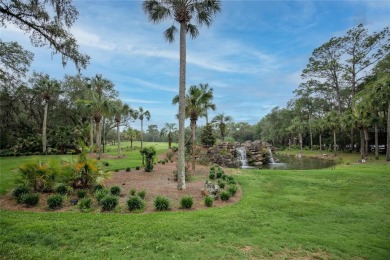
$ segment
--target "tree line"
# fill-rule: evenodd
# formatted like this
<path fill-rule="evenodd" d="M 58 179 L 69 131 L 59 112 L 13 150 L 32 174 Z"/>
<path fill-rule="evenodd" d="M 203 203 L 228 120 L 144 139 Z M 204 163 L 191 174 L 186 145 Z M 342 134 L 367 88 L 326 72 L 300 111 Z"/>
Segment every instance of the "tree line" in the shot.
<path fill-rule="evenodd" d="M 339 150 L 360 151 L 361 158 L 365 159 L 370 150 L 370 144 L 374 144 L 375 157 L 378 158 L 380 144 L 387 144 L 387 160 L 390 160 L 390 34 L 388 26 L 379 32 L 370 33 L 362 24 L 349 30 L 344 36 L 331 38 L 330 40 L 314 50 L 305 69 L 303 69 L 301 77 L 303 81 L 295 91 L 295 97 L 289 101 L 286 108 L 276 107 L 258 123 L 261 138 L 278 146 L 290 146 L 295 145 L 302 149 L 305 145 L 310 149 L 328 149 L 335 152 Z"/>

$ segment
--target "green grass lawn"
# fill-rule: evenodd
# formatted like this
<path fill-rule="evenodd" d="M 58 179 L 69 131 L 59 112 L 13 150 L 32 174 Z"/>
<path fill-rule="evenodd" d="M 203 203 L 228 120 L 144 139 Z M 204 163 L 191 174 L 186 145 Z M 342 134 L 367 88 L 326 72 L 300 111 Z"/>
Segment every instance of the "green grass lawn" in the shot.
<path fill-rule="evenodd" d="M 334 169 L 296 171 L 276 170 L 241 170 L 236 177 L 243 191 L 243 196 L 240 202 L 226 207 L 197 211 L 138 214 L 56 212 L 34 213 L 28 212 L 0 211 L 0 259 L 104 259 L 170 259 L 175 258 L 198 259 L 209 258 L 214 259 L 289 258 L 348 259 L 390 259 L 390 163 L 373 163 L 368 164 L 339 165 Z M 8 169 L 12 169 L 13 165 L 7 165 Z"/>

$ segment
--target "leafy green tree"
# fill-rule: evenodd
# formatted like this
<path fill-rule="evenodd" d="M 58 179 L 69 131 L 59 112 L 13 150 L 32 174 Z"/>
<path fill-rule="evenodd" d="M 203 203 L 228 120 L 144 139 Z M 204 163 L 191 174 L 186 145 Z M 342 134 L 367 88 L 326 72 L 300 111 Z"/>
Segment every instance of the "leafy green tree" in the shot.
<path fill-rule="evenodd" d="M 180 57 L 179 80 L 179 133 L 178 170 L 178 190 L 186 189 L 185 180 L 185 114 L 186 106 L 185 102 L 186 84 L 186 33 L 189 33 L 192 38 L 198 37 L 199 32 L 195 24 L 209 26 L 212 21 L 213 15 L 219 12 L 221 8 L 220 0 L 188 0 L 184 1 L 170 0 L 163 1 L 149 0 L 143 0 L 143 9 L 153 23 L 159 23 L 167 19 L 171 19 L 180 24 Z M 174 24 L 164 32 L 164 36 L 168 42 L 173 42 L 175 34 L 178 30 Z"/>
<path fill-rule="evenodd" d="M 33 59 L 33 53 L 25 50 L 16 42 L 3 42 L 0 38 L 0 89 L 8 89 L 15 88 L 22 84 L 22 80 L 25 76 Z"/>
<path fill-rule="evenodd" d="M 148 125 L 148 129 L 147 132 L 151 135 L 152 135 L 153 140 L 152 140 L 154 143 L 155 139 L 154 141 L 155 136 L 157 136 L 159 134 L 158 127 L 157 125 Z"/>
<path fill-rule="evenodd" d="M 190 125 L 192 132 L 192 170 L 195 171 L 195 159 L 196 137 L 196 129 L 197 121 L 200 116 L 204 115 L 206 110 L 207 110 L 206 105 L 212 97 L 212 92 L 204 92 L 199 86 L 191 85 L 186 96 L 186 117 L 190 119 Z M 175 96 L 172 101 L 173 105 L 179 103 L 179 96 Z"/>
<path fill-rule="evenodd" d="M 9 24 L 13 24 L 14 26 L 30 36 L 31 43 L 36 47 L 48 46 L 53 49 L 53 54 L 60 53 L 62 57 L 62 62 L 64 66 L 68 60 L 72 60 L 78 69 L 85 68 L 89 62 L 89 56 L 79 53 L 76 40 L 68 30 L 73 25 L 77 18 L 78 12 L 72 4 L 72 1 L 54 0 L 49 1 L 47 0 L 21 1 L 15 0 L 0 1 L 0 26 L 5 27 Z"/>
<path fill-rule="evenodd" d="M 170 150 L 173 139 L 173 135 L 176 130 L 177 130 L 176 125 L 175 123 L 166 123 L 164 127 L 161 129 L 160 136 L 162 136 L 167 135 L 168 141 L 168 147 Z"/>
<path fill-rule="evenodd" d="M 216 138 L 213 133 L 212 125 L 210 124 L 206 124 L 203 129 L 202 133 L 201 134 L 201 141 L 203 145 L 208 146 L 213 146 L 216 142 Z"/>
<path fill-rule="evenodd" d="M 226 127 L 226 123 L 228 123 L 232 121 L 233 120 L 231 116 L 227 115 L 223 114 L 225 113 L 220 113 L 213 118 L 212 123 L 218 125 L 222 139 L 222 141 L 225 141 Z"/>

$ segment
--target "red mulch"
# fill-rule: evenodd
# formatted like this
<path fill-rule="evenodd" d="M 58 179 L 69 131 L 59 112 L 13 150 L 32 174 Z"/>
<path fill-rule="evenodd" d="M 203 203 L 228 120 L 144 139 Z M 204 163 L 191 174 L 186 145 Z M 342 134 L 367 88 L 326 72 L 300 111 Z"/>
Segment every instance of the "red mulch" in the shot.
<path fill-rule="evenodd" d="M 207 209 L 203 202 L 203 196 L 201 191 L 208 176 L 209 171 L 209 167 L 205 166 L 197 165 L 195 173 L 192 173 L 192 180 L 186 183 L 186 190 L 177 190 L 177 182 L 173 180 L 173 171 L 176 170 L 176 162 L 164 164 L 156 164 L 153 171 L 149 173 L 142 169 L 137 171 L 133 169 L 129 172 L 121 171 L 117 172 L 113 172 L 110 178 L 104 181 L 104 186 L 109 187 L 116 185 L 120 186 L 122 190 L 119 203 L 120 207 L 119 212 L 128 213 L 126 201 L 132 188 L 138 191 L 145 190 L 146 194 L 146 206 L 144 213 L 155 212 L 154 205 L 154 198 L 158 195 L 167 196 L 171 201 L 171 211 L 176 211 L 180 210 L 180 199 L 184 196 L 188 195 L 192 196 L 194 200 L 194 204 L 191 210 Z M 4 209 L 25 211 L 40 212 L 48 211 L 46 202 L 46 198 L 51 194 L 42 194 L 38 206 L 30 208 L 25 207 L 23 204 L 17 204 L 9 192 L 4 196 L 0 197 L 0 207 Z M 240 200 L 242 193 L 241 188 L 228 202 L 218 200 L 214 201 L 213 207 L 219 207 L 232 204 Z M 74 195 L 66 200 L 63 207 L 56 211 L 79 211 L 78 207 L 70 205 L 70 199 L 77 197 Z M 97 205 L 94 205 L 97 211 L 99 211 Z"/>

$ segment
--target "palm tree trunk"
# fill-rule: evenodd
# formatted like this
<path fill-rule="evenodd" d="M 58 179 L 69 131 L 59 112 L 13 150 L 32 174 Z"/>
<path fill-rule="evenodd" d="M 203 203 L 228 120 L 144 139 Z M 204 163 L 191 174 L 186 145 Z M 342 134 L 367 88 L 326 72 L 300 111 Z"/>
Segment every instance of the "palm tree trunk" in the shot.
<path fill-rule="evenodd" d="M 375 122 L 374 126 L 375 144 L 375 159 L 378 160 L 379 158 L 379 148 L 378 144 L 379 146 L 378 135 L 378 126 L 376 122 Z"/>
<path fill-rule="evenodd" d="M 46 100 L 45 104 L 44 113 L 42 129 L 42 143 L 43 153 L 46 153 L 47 151 L 47 135 L 46 137 L 47 121 L 48 105 L 48 101 Z"/>
<path fill-rule="evenodd" d="M 195 137 L 196 138 L 195 134 L 196 126 L 196 121 L 192 121 L 194 122 L 191 122 L 192 136 L 192 170 L 194 174 L 195 170 L 195 151 L 196 141 Z"/>
<path fill-rule="evenodd" d="M 321 152 L 322 150 L 322 135 L 320 132 L 319 137 L 319 148 Z"/>
<path fill-rule="evenodd" d="M 361 159 L 364 159 L 365 157 L 365 146 L 364 135 L 364 131 L 362 127 L 360 130 L 360 151 Z"/>
<path fill-rule="evenodd" d="M 368 141 L 369 137 L 368 136 L 368 132 L 367 128 L 364 128 L 364 134 L 365 148 L 365 152 L 364 150 L 365 154 L 365 157 L 367 157 L 368 153 Z"/>
<path fill-rule="evenodd" d="M 117 134 L 118 150 L 118 158 L 121 158 L 122 157 L 120 143 L 121 139 L 120 141 L 120 135 L 119 122 L 117 122 Z"/>
<path fill-rule="evenodd" d="M 313 148 L 313 137 L 312 133 L 311 120 L 311 116 L 309 116 L 309 125 L 310 139 L 310 150 L 314 149 Z"/>
<path fill-rule="evenodd" d="M 96 120 L 95 118 L 96 128 L 96 147 L 97 159 L 100 159 L 101 151 L 101 135 L 100 120 Z"/>
<path fill-rule="evenodd" d="M 141 120 L 141 131 L 140 135 L 141 139 L 141 151 L 143 148 L 143 120 Z"/>
<path fill-rule="evenodd" d="M 186 35 L 187 27 L 183 21 L 180 25 L 180 57 L 179 80 L 179 120 L 178 155 L 178 184 L 177 188 L 180 190 L 186 189 L 185 176 L 185 92 L 186 86 L 185 88 L 186 80 Z"/>
<path fill-rule="evenodd" d="M 91 116 L 90 123 L 90 151 L 92 154 L 93 150 L 93 120 L 94 122 L 93 116 Z"/>
<path fill-rule="evenodd" d="M 386 159 L 388 161 L 390 161 L 390 102 L 388 103 L 387 120 L 387 142 Z"/>
<path fill-rule="evenodd" d="M 334 152 L 335 154 L 337 150 L 336 137 L 336 130 L 334 127 L 333 132 L 334 146 Z"/>

